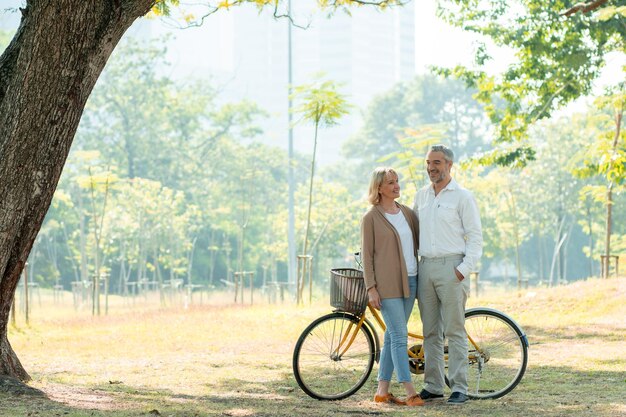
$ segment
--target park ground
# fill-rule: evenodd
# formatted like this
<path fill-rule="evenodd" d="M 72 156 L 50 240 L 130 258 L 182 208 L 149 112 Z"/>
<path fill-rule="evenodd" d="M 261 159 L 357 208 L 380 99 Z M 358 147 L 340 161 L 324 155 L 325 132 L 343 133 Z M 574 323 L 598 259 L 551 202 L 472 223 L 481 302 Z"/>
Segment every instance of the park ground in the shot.
<path fill-rule="evenodd" d="M 291 372 L 291 353 L 298 335 L 309 322 L 331 309 L 322 295 L 312 304 L 298 307 L 289 302 L 270 304 L 257 293 L 254 305 L 233 304 L 230 295 L 184 304 L 173 302 L 163 307 L 157 297 L 133 300 L 110 297 L 108 315 L 93 316 L 90 306 L 75 309 L 70 293 L 55 301 L 42 290 L 41 301 L 34 294 L 28 325 L 19 311 L 9 333 L 9 340 L 32 378 L 28 385 L 44 395 L 16 394 L 0 388 L 0 416 L 241 416 L 450 416 L 626 416 L 626 277 L 603 280 L 591 279 L 553 288 L 488 293 L 470 297 L 469 306 L 485 306 L 503 310 L 515 318 L 528 334 L 530 359 L 524 379 L 516 389 L 501 399 L 470 402 L 454 408 L 441 403 L 415 409 L 374 404 L 371 399 L 375 390 L 375 371 L 358 394 L 342 401 L 322 402 L 308 398 L 298 387 Z M 418 327 L 418 317 L 413 317 L 410 325 Z M 401 394 L 400 386 L 393 386 L 395 394 Z"/>

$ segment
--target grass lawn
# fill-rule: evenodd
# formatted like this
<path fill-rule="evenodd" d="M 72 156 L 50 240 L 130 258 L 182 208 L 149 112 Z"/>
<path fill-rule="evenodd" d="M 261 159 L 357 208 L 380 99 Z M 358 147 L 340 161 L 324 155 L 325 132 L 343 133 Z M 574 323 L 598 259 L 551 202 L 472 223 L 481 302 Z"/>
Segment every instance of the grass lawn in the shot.
<path fill-rule="evenodd" d="M 10 394 L 0 389 L 0 416 L 359 416 L 366 415 L 389 416 L 562 416 L 626 416 L 626 277 L 607 280 L 589 280 L 551 289 L 534 289 L 521 293 L 493 293 L 470 298 L 468 307 L 483 306 L 499 309 L 514 317 L 527 333 L 530 341 L 529 364 L 524 378 L 515 390 L 499 400 L 476 401 L 452 408 L 440 402 L 415 409 L 374 404 L 371 400 L 376 386 L 375 369 L 366 385 L 354 396 L 338 402 L 322 402 L 308 398 L 298 387 L 291 372 L 291 355 L 294 344 L 303 328 L 316 317 L 331 311 L 324 296 L 310 306 L 298 307 L 289 303 L 269 305 L 257 293 L 254 306 L 228 304 L 224 298 L 199 301 L 187 308 L 170 301 L 170 307 L 162 307 L 157 300 L 139 298 L 134 302 L 111 296 L 108 315 L 92 316 L 90 307 L 74 310 L 70 293 L 56 304 L 42 292 L 41 302 L 34 298 L 28 327 L 18 311 L 17 325 L 9 330 L 9 340 L 32 378 L 29 385 L 44 392 L 44 397 Z M 401 387 L 394 385 L 393 392 L 403 395 Z M 411 325 L 418 329 L 418 317 L 413 317 Z M 421 386 L 421 376 L 415 382 Z"/>

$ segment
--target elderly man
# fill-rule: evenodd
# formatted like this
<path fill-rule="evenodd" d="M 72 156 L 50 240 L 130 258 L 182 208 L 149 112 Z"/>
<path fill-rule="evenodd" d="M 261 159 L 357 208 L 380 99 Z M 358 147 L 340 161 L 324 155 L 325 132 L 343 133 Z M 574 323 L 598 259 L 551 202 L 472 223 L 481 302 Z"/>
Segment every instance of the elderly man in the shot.
<path fill-rule="evenodd" d="M 419 220 L 419 246 L 418 303 L 423 325 L 425 357 L 424 387 L 419 396 L 425 401 L 444 398 L 444 334 L 448 339 L 448 377 L 452 392 L 447 404 L 464 404 L 467 400 L 468 343 L 464 325 L 465 307 L 470 288 L 469 275 L 475 269 L 482 252 L 482 233 L 478 207 L 471 192 L 463 188 L 451 177 L 450 172 L 454 162 L 454 153 L 445 145 L 433 145 L 426 157 L 426 168 L 431 183 L 418 191 L 415 198 L 414 208 Z"/>

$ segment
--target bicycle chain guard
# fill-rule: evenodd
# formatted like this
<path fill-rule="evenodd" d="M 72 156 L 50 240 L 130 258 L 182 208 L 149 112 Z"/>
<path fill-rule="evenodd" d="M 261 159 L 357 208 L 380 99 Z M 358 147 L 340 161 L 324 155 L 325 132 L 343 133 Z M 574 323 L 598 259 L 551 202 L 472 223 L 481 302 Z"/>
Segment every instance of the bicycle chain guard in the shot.
<path fill-rule="evenodd" d="M 423 354 L 421 358 L 415 358 L 408 356 L 409 360 L 409 364 L 410 372 L 414 374 L 420 374 L 424 373 L 424 365 Z M 409 351 L 418 356 L 422 348 L 422 344 L 416 344 L 409 347 Z"/>

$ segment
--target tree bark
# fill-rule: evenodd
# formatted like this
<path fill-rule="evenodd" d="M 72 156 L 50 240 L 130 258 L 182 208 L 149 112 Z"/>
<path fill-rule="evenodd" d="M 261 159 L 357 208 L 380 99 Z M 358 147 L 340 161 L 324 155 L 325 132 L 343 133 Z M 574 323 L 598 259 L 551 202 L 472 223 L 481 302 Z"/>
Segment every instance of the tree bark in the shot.
<path fill-rule="evenodd" d="M 24 381 L 31 379 L 12 349 L 7 336 L 9 313 L 21 272 L 50 204 L 88 97 L 112 52 L 124 33 L 136 19 L 149 11 L 155 0 L 29 0 L 22 12 L 22 20 L 15 36 L 0 58 L 0 341 L 0 375 L 9 375 Z"/>

